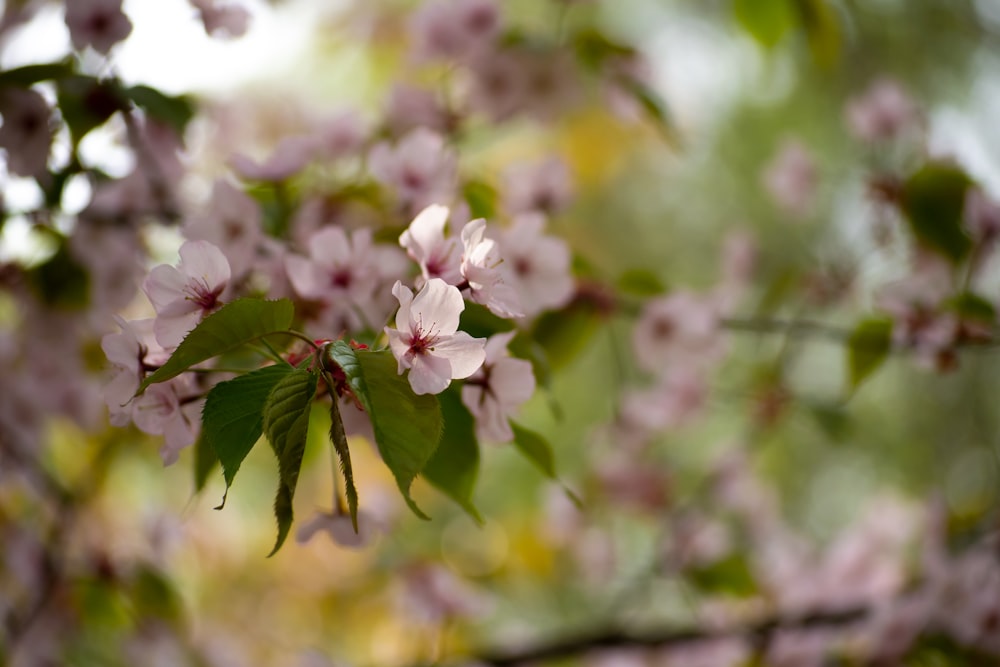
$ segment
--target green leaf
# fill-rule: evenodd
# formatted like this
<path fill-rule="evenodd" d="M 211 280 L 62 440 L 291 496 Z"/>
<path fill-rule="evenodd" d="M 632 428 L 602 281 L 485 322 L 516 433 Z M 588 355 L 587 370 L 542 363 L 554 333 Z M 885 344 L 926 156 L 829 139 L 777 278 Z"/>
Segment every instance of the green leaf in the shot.
<path fill-rule="evenodd" d="M 163 366 L 142 381 L 136 395 L 141 394 L 149 385 L 165 381 L 177 376 L 196 364 L 225 353 L 268 335 L 285 331 L 290 327 L 294 316 L 294 306 L 289 299 L 269 300 L 242 298 L 229 303 L 205 318 L 188 334 Z"/>
<path fill-rule="evenodd" d="M 345 482 L 345 493 L 354 531 L 358 532 L 357 514 L 358 510 L 358 496 L 353 475 L 353 470 L 347 438 L 339 408 L 336 394 L 331 385 L 330 392 L 332 401 L 330 410 L 331 424 L 329 436 L 340 461 L 341 469 Z"/>
<path fill-rule="evenodd" d="M 964 292 L 944 302 L 944 307 L 953 312 L 964 321 L 971 321 L 991 325 L 996 321 L 997 315 L 996 308 L 988 300 L 977 294 L 970 292 Z"/>
<path fill-rule="evenodd" d="M 137 85 L 122 90 L 123 95 L 156 119 L 170 124 L 179 134 L 183 133 L 187 125 L 194 115 L 194 104 L 187 96 L 169 96 L 154 88 L 143 85 Z"/>
<path fill-rule="evenodd" d="M 546 439 L 539 434 L 511 421 L 510 424 L 514 434 L 514 439 L 513 443 L 520 453 L 530 461 L 547 477 L 553 480 L 557 480 L 554 456 L 550 445 Z"/>
<path fill-rule="evenodd" d="M 212 447 L 206 442 L 204 437 L 205 431 L 203 423 L 202 431 L 194 445 L 193 470 L 193 479 L 196 494 L 202 491 L 207 483 L 209 477 L 219 461 Z"/>
<path fill-rule="evenodd" d="M 470 180 L 465 183 L 462 188 L 462 195 L 469 207 L 472 218 L 492 218 L 496 215 L 497 192 L 495 188 L 484 181 Z"/>
<path fill-rule="evenodd" d="M 217 383 L 208 393 L 202 412 L 202 430 L 199 442 L 207 447 L 221 464 L 226 484 L 226 494 L 243 461 L 263 433 L 263 413 L 270 394 L 279 381 L 294 370 L 285 363 L 259 369 L 233 379 Z M 217 510 L 225 506 L 225 496 Z"/>
<path fill-rule="evenodd" d="M 479 338 L 486 338 L 498 333 L 514 330 L 515 326 L 512 320 L 500 317 L 491 312 L 486 306 L 471 302 L 466 302 L 465 307 L 460 316 L 460 329 L 466 332 L 471 336 Z"/>
<path fill-rule="evenodd" d="M 956 166 L 942 163 L 930 163 L 915 172 L 904 182 L 901 197 L 902 208 L 912 231 L 919 242 L 928 248 L 943 255 L 954 263 L 960 262 L 972 248 L 972 242 L 963 229 L 963 212 L 966 193 L 972 182 L 966 173 Z"/>
<path fill-rule="evenodd" d="M 157 618 L 168 621 L 176 621 L 182 618 L 183 603 L 169 578 L 159 571 L 148 565 L 141 565 L 132 583 L 131 596 L 136 618 L 147 619 Z"/>
<path fill-rule="evenodd" d="M 279 484 L 274 506 L 278 529 L 276 542 L 269 556 L 273 556 L 280 548 L 288 535 L 293 519 L 293 500 L 307 439 L 311 404 L 316 393 L 317 375 L 308 371 L 299 369 L 289 372 L 275 384 L 266 401 L 263 413 L 263 429 L 278 461 L 279 469 Z"/>
<path fill-rule="evenodd" d="M 754 595 L 759 591 L 752 572 L 744 555 L 734 552 L 727 557 L 703 567 L 698 568 L 688 572 L 688 576 L 701 591 L 710 594 L 724 594 L 741 597 L 749 597 Z"/>
<path fill-rule="evenodd" d="M 601 306 L 592 299 L 579 297 L 561 310 L 543 313 L 537 320 L 532 335 L 536 342 L 541 346 L 552 368 L 557 369 L 565 366 L 583 350 L 597 332 L 603 318 Z"/>
<path fill-rule="evenodd" d="M 73 75 L 74 71 L 72 60 L 68 59 L 61 62 L 30 65 L 20 67 L 0 72 L 0 87 L 12 86 L 21 87 L 28 87 L 38 82 L 65 78 Z"/>
<path fill-rule="evenodd" d="M 472 498 L 479 472 L 480 453 L 475 431 L 475 422 L 473 416 L 464 405 L 456 388 L 452 388 L 438 395 L 445 427 L 437 449 L 425 467 L 422 474 L 430 483 L 447 495 L 458 504 L 475 520 L 481 524 L 482 518 L 473 503 Z"/>
<path fill-rule="evenodd" d="M 813 58 L 821 67 L 830 68 L 837 64 L 839 58 L 841 46 L 841 28 L 837 17 L 828 0 L 795 0 L 801 23 L 805 31 Z"/>
<path fill-rule="evenodd" d="M 665 102 L 659 94 L 647 85 L 633 78 L 621 77 L 619 82 L 625 90 L 631 94 L 654 123 L 668 144 L 675 147 L 680 145 L 680 137 Z"/>
<path fill-rule="evenodd" d="M 92 130 L 104 124 L 114 113 L 123 109 L 125 105 L 120 93 L 120 89 L 110 83 L 89 76 L 76 75 L 57 80 L 57 96 L 59 107 L 70 133 L 74 147 Z"/>
<path fill-rule="evenodd" d="M 341 367 L 353 392 L 361 402 L 371 419 L 377 445 L 383 460 L 392 472 L 399 488 L 410 509 L 421 518 L 428 518 L 416 505 L 410 496 L 410 488 L 413 480 L 425 467 L 433 455 L 441 438 L 443 423 L 440 405 L 435 395 L 414 395 L 405 376 L 397 374 L 397 362 L 389 351 L 374 352 L 365 350 L 356 351 L 343 341 L 336 341 L 328 347 L 330 358 Z"/>
<path fill-rule="evenodd" d="M 610 59 L 630 60 L 636 56 L 636 52 L 634 48 L 615 42 L 596 29 L 589 28 L 580 31 L 573 35 L 572 43 L 578 57 L 583 64 L 592 69 L 599 69 Z"/>
<path fill-rule="evenodd" d="M 789 0 L 733 0 L 733 13 L 740 26 L 755 39 L 758 43 L 767 48 L 771 48 L 777 45 L 785 35 L 795 24 L 795 11 Z"/>
<path fill-rule="evenodd" d="M 849 380 L 852 389 L 856 388 L 884 362 L 891 349 L 891 338 L 893 323 L 891 319 L 877 318 L 862 321 L 854 330 L 848 339 L 848 360 Z"/>
<path fill-rule="evenodd" d="M 641 297 L 657 296 L 666 292 L 666 287 L 658 275 L 651 271 L 643 269 L 629 269 L 622 273 L 617 282 L 618 291 Z"/>

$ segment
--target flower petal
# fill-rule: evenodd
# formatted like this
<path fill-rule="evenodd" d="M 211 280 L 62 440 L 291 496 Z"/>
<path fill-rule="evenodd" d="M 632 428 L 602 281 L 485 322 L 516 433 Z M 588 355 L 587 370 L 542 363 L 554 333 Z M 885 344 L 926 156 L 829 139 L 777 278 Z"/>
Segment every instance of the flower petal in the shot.
<path fill-rule="evenodd" d="M 437 336 L 448 336 L 455 333 L 459 324 L 460 315 L 466 306 L 459 290 L 455 287 L 438 278 L 434 278 L 427 281 L 423 289 L 416 295 L 410 308 L 410 321 L 417 323 L 425 334 L 432 332 Z"/>
<path fill-rule="evenodd" d="M 451 367 L 451 378 L 458 379 L 464 379 L 476 372 L 482 365 L 485 359 L 485 339 L 471 337 L 468 333 L 460 331 L 448 337 L 440 340 L 434 345 L 432 356 L 445 357 L 449 360 Z"/>
<path fill-rule="evenodd" d="M 229 263 L 225 256 L 219 248 L 206 241 L 188 241 L 183 244 L 179 251 L 181 260 L 177 268 L 190 277 L 203 281 L 209 289 L 214 289 L 227 283 L 231 276 Z"/>
<path fill-rule="evenodd" d="M 452 365 L 448 358 L 427 354 L 414 356 L 408 379 L 411 387 L 415 394 L 438 394 L 449 386 L 452 378 Z"/>

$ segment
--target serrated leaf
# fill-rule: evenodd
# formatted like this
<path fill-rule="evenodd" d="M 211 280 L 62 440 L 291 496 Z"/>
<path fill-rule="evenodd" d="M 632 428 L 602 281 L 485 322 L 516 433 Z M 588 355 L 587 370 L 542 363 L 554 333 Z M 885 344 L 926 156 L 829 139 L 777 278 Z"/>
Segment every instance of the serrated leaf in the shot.
<path fill-rule="evenodd" d="M 120 93 L 120 89 L 108 82 L 99 80 L 89 76 L 75 75 L 57 80 L 57 97 L 60 111 L 69 130 L 74 147 L 92 130 L 102 125 L 116 112 L 124 109 L 124 103 Z"/>
<path fill-rule="evenodd" d="M 207 483 L 208 479 L 219 460 L 211 446 L 205 442 L 204 433 L 204 427 L 194 445 L 193 472 L 194 489 L 196 494 L 202 491 Z"/>
<path fill-rule="evenodd" d="M 856 388 L 882 364 L 891 350 L 891 337 L 893 326 L 892 320 L 883 318 L 877 318 L 862 321 L 854 330 L 848 339 L 848 369 L 851 388 Z"/>
<path fill-rule="evenodd" d="M 433 455 L 441 438 L 443 422 L 440 405 L 434 395 L 414 395 L 405 376 L 397 374 L 397 362 L 389 351 L 374 352 L 365 350 L 356 351 L 343 341 L 336 341 L 328 347 L 330 358 L 342 368 L 349 384 L 368 414 L 372 424 L 377 446 L 383 460 L 392 472 L 407 504 L 413 512 L 422 518 L 428 518 L 416 505 L 409 494 L 413 479 L 421 473 Z"/>
<path fill-rule="evenodd" d="M 263 413 L 263 429 L 278 461 L 279 471 L 279 484 L 274 505 L 275 516 L 278 524 L 278 533 L 274 547 L 268 556 L 273 556 L 285 542 L 293 520 L 293 501 L 308 433 L 310 408 L 316 392 L 318 376 L 308 371 L 296 369 L 288 373 L 275 384 L 266 401 Z"/>
<path fill-rule="evenodd" d="M 963 229 L 963 215 L 966 193 L 972 182 L 966 173 L 956 166 L 940 163 L 930 163 L 915 172 L 903 183 L 901 199 L 902 207 L 911 230 L 918 241 L 926 247 L 946 257 L 954 263 L 961 261 L 972 248 L 972 242 Z"/>
<path fill-rule="evenodd" d="M 194 107 L 192 102 L 187 96 L 169 96 L 154 88 L 143 85 L 136 85 L 122 90 L 123 95 L 156 119 L 170 124 L 179 134 L 183 134 L 185 128 L 194 115 Z"/>
<path fill-rule="evenodd" d="M 205 318 L 188 334 L 163 366 L 142 381 L 136 395 L 141 394 L 149 385 L 168 380 L 182 373 L 192 366 L 268 335 L 285 331 L 290 327 L 294 316 L 294 306 L 290 300 L 284 299 L 270 301 L 243 297 L 229 303 Z"/>
<path fill-rule="evenodd" d="M 358 496 L 353 475 L 353 470 L 347 438 L 339 408 L 337 397 L 331 385 L 331 406 L 330 410 L 331 424 L 329 435 L 330 440 L 339 459 L 345 483 L 345 493 L 354 531 L 358 534 L 358 522 L 357 518 L 358 506 Z"/>
<path fill-rule="evenodd" d="M 243 461 L 263 433 L 263 414 L 270 395 L 277 383 L 293 371 L 292 367 L 284 363 L 259 369 L 233 379 L 217 383 L 208 393 L 202 412 L 202 428 L 199 443 L 206 445 L 222 466 L 227 493 Z M 225 495 L 221 505 L 216 509 L 221 509 L 225 503 Z"/>
<path fill-rule="evenodd" d="M 476 521 L 481 524 L 482 519 L 473 502 L 472 498 L 479 472 L 480 453 L 475 431 L 475 422 L 473 416 L 464 405 L 456 388 L 451 388 L 438 396 L 444 423 L 441 440 L 434 454 L 421 473 L 430 483 L 448 496 L 460 506 Z"/>
<path fill-rule="evenodd" d="M 740 25 L 753 39 L 766 48 L 771 48 L 778 44 L 787 32 L 795 25 L 795 12 L 790 0 L 733 0 L 733 10 L 734 16 Z"/>

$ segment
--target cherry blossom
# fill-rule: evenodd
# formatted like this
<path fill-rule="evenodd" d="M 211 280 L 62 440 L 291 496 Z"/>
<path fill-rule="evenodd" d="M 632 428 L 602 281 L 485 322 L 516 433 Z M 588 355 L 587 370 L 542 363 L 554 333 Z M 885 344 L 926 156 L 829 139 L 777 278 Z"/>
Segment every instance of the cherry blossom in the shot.
<path fill-rule="evenodd" d="M 194 443 L 200 430 L 201 421 L 200 416 L 203 399 L 188 400 L 187 396 L 190 392 L 186 378 L 182 376 L 166 383 L 152 385 L 132 401 L 132 420 L 141 431 L 153 435 L 161 435 L 165 439 L 159 451 L 164 465 L 169 465 L 177 461 L 180 450 Z"/>
<path fill-rule="evenodd" d="M 54 133 L 52 122 L 52 112 L 45 100 L 39 93 L 33 90 L 13 87 L 0 89 L 0 114 L 3 118 L 3 123 L 0 127 L 0 147 L 6 151 L 7 167 L 10 172 L 24 176 L 40 176 L 45 173 Z"/>
<path fill-rule="evenodd" d="M 242 153 L 235 153 L 230 160 L 231 166 L 243 179 L 273 182 L 283 181 L 301 172 L 313 159 L 318 148 L 317 139 L 307 135 L 297 135 L 283 138 L 268 157 L 262 161 L 258 161 Z"/>
<path fill-rule="evenodd" d="M 499 443 L 510 442 L 514 436 L 508 419 L 533 395 L 536 385 L 531 362 L 509 356 L 507 346 L 516 332 L 508 332 L 490 337 L 485 344 L 485 360 L 482 367 L 466 380 L 461 393 L 462 401 L 476 419 L 476 431 L 478 439 Z"/>
<path fill-rule="evenodd" d="M 466 59 L 485 48 L 496 39 L 502 29 L 499 8 L 495 0 L 448 0 L 424 4 L 412 17 L 410 29 L 417 59 Z"/>
<path fill-rule="evenodd" d="M 177 267 L 162 265 L 153 268 L 142 287 L 157 313 L 154 329 L 157 341 L 166 348 L 172 348 L 179 344 L 186 334 L 198 324 L 202 318 L 222 305 L 220 298 L 226 289 L 231 275 L 228 261 L 217 247 L 206 241 L 187 241 L 180 248 L 180 262 Z"/>
<path fill-rule="evenodd" d="M 443 137 L 425 128 L 417 128 L 405 136 L 393 147 L 384 142 L 377 144 L 370 152 L 368 158 L 370 172 L 377 181 L 394 189 L 402 205 L 410 210 L 417 210 L 435 202 L 450 201 L 454 195 L 456 184 L 456 157 L 453 151 L 446 146 Z"/>
<path fill-rule="evenodd" d="M 884 78 L 874 81 L 862 95 L 850 99 L 845 107 L 845 116 L 848 128 L 855 137 L 866 142 L 873 142 L 889 140 L 895 137 L 908 127 L 914 125 L 918 119 L 918 111 L 917 107 L 899 83 L 891 79 Z"/>
<path fill-rule="evenodd" d="M 460 267 L 462 276 L 469 289 L 471 299 L 486 306 L 496 315 L 507 318 L 522 316 L 518 295 L 510 286 L 505 284 L 499 268 L 501 261 L 499 249 L 495 241 L 486 237 L 486 223 L 484 219 L 477 219 L 467 223 L 463 228 L 461 237 L 464 248 Z"/>
<path fill-rule="evenodd" d="M 217 180 L 213 187 L 210 200 L 205 210 L 188 217 L 184 224 L 184 232 L 188 239 L 207 241 L 218 247 L 225 255 L 230 266 L 233 276 L 243 276 L 253 267 L 259 245 L 263 237 L 262 216 L 259 205 L 244 192 L 225 180 Z"/>
<path fill-rule="evenodd" d="M 779 208 L 796 218 L 806 217 L 812 210 L 815 199 L 818 182 L 818 174 L 814 159 L 804 144 L 794 139 L 786 139 L 770 163 L 766 166 L 762 176 L 763 185 L 774 202 Z"/>
<path fill-rule="evenodd" d="M 248 29 L 251 16 L 245 7 L 235 3 L 222 4 L 216 0 L 190 0 L 193 7 L 197 9 L 207 34 L 219 38 L 234 39 L 243 36 Z"/>
<path fill-rule="evenodd" d="M 647 302 L 633 332 L 632 342 L 636 358 L 643 369 L 656 373 L 662 373 L 668 368 L 680 365 L 710 365 L 719 360 L 725 351 L 725 343 L 719 327 L 720 314 L 718 304 L 711 296 L 701 296 L 682 290 Z"/>
<path fill-rule="evenodd" d="M 396 328 L 385 327 L 385 332 L 389 338 L 390 349 L 397 360 L 399 375 L 409 368 L 409 382 L 415 394 L 437 394 L 447 388 L 453 379 L 467 378 L 479 369 L 485 359 L 485 339 L 475 338 L 464 332 L 458 331 L 459 317 L 465 306 L 459 290 L 436 277 L 427 282 L 416 296 L 398 280 L 391 291 L 401 304 L 395 320 Z"/>
<path fill-rule="evenodd" d="M 108 54 L 113 46 L 128 37 L 132 30 L 132 23 L 122 10 L 122 0 L 68 0 L 66 4 L 65 22 L 69 29 L 73 47 L 81 51 L 89 45 L 102 54 Z"/>
<path fill-rule="evenodd" d="M 450 284 L 458 284 L 462 278 L 462 256 L 459 239 L 445 236 L 445 230 L 450 212 L 446 206 L 432 204 L 419 213 L 400 237 L 399 242 L 413 260 L 419 264 L 423 280 L 439 278 Z"/>
<path fill-rule="evenodd" d="M 152 333 L 152 320 L 147 320 L 128 322 L 116 316 L 115 320 L 121 329 L 121 333 L 108 333 L 101 339 L 101 347 L 108 360 L 115 368 L 114 375 L 102 391 L 109 410 L 111 423 L 116 426 L 125 426 L 131 419 L 132 410 L 129 404 L 137 392 L 144 374 L 144 363 L 148 349 L 143 341 L 143 332 Z"/>
<path fill-rule="evenodd" d="M 518 296 L 521 308 L 525 316 L 532 317 L 545 310 L 562 307 L 570 301 L 575 289 L 575 281 L 570 271 L 571 253 L 568 245 L 563 239 L 542 234 L 546 219 L 539 214 L 525 214 L 517 217 L 511 227 L 499 231 L 498 240 L 501 254 L 504 260 L 500 267 L 504 280 Z"/>
<path fill-rule="evenodd" d="M 572 198 L 572 185 L 569 170 L 565 162 L 555 156 L 538 163 L 513 165 L 505 171 L 504 204 L 507 211 L 512 215 L 534 212 L 551 215 L 565 207 Z"/>

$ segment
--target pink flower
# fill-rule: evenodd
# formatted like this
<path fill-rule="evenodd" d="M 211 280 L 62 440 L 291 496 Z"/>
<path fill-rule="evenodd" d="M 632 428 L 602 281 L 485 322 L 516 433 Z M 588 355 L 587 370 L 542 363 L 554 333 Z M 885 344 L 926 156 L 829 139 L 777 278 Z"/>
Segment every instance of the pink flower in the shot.
<path fill-rule="evenodd" d="M 296 535 L 296 539 L 300 544 L 308 542 L 318 532 L 326 532 L 336 544 L 346 548 L 360 549 L 368 546 L 373 542 L 380 527 L 375 518 L 363 510 L 358 510 L 357 519 L 359 531 L 355 531 L 349 514 L 338 512 L 318 512 L 308 521 L 300 526 Z"/>
<path fill-rule="evenodd" d="M 182 245 L 179 252 L 181 261 L 176 268 L 168 265 L 161 265 L 154 268 L 144 282 L 143 287 L 157 314 L 154 330 L 157 341 L 166 348 L 174 347 L 207 315 L 221 306 L 220 297 L 227 287 L 231 275 L 229 264 L 222 252 L 215 246 L 205 241 L 188 241 Z"/>
<path fill-rule="evenodd" d="M 243 178 L 249 180 L 276 182 L 285 180 L 303 170 L 314 158 L 319 147 L 318 139 L 305 135 L 284 137 L 266 160 L 259 162 L 241 153 L 234 154 L 230 160 L 231 167 Z"/>
<path fill-rule="evenodd" d="M 3 118 L 3 123 L 0 129 L 0 147 L 6 151 L 8 171 L 23 176 L 41 176 L 46 170 L 54 132 L 51 120 L 52 111 L 42 96 L 34 90 L 11 87 L 0 90 L 0 114 Z"/>
<path fill-rule="evenodd" d="M 516 218 L 513 225 L 499 234 L 499 244 L 504 261 L 500 268 L 505 281 L 519 297 L 521 308 L 525 316 L 532 317 L 548 309 L 558 308 L 567 304 L 572 297 L 575 289 L 575 281 L 570 271 L 571 253 L 565 241 L 556 237 L 542 235 L 545 219 L 539 214 L 526 214 Z"/>
<path fill-rule="evenodd" d="M 469 377 L 462 388 L 462 401 L 476 419 L 476 434 L 482 440 L 500 443 L 509 442 L 514 438 L 509 419 L 519 407 L 533 395 L 535 388 L 535 380 L 530 362 L 509 356 L 507 347 L 515 332 L 493 335 L 485 344 L 485 362 L 478 371 Z"/>
<path fill-rule="evenodd" d="M 725 351 L 725 342 L 720 334 L 718 305 L 714 299 L 700 296 L 686 291 L 678 291 L 668 296 L 659 298 L 647 302 L 633 332 L 633 347 L 640 366 L 644 370 L 660 374 L 679 365 L 704 367 L 717 361 Z"/>
<path fill-rule="evenodd" d="M 394 188 L 401 203 L 410 210 L 420 209 L 434 202 L 449 201 L 454 197 L 456 177 L 456 155 L 446 145 L 443 137 L 425 128 L 418 128 L 405 136 L 393 148 L 383 142 L 374 146 L 369 155 L 369 168 L 372 175 L 378 182 Z"/>
<path fill-rule="evenodd" d="M 489 46 L 499 34 L 501 29 L 500 11 L 495 0 L 452 0 L 448 2 L 433 2 L 425 4 L 412 16 L 411 29 L 417 59 L 464 59 Z"/>
<path fill-rule="evenodd" d="M 438 98 L 434 91 L 397 82 L 391 88 L 384 112 L 386 123 L 393 136 L 399 136 L 420 127 L 425 127 L 438 133 L 446 134 L 453 120 L 449 112 Z"/>
<path fill-rule="evenodd" d="M 420 267 L 423 279 L 440 278 L 450 284 L 458 284 L 462 278 L 461 265 L 462 259 L 458 239 L 445 236 L 445 228 L 450 212 L 446 206 L 432 204 L 419 213 L 400 237 L 399 242 L 409 255 Z"/>
<path fill-rule="evenodd" d="M 918 111 L 916 106 L 897 81 L 889 79 L 876 80 L 861 96 L 850 98 L 845 108 L 846 121 L 851 134 L 862 141 L 871 142 L 892 139 L 909 126 L 914 125 L 918 118 Z"/>
<path fill-rule="evenodd" d="M 242 191 L 224 180 L 217 180 L 214 185 L 210 201 L 206 210 L 188 219 L 184 226 L 185 235 L 190 239 L 207 241 L 218 247 L 224 253 L 235 276 L 241 276 L 249 272 L 255 263 L 258 246 L 263 236 L 261 211 L 258 203 Z"/>
<path fill-rule="evenodd" d="M 515 165 L 505 172 L 505 208 L 512 215 L 534 212 L 550 215 L 563 208 L 569 203 L 572 193 L 572 187 L 569 170 L 565 162 L 555 157 L 536 164 L 525 164 Z"/>
<path fill-rule="evenodd" d="M 464 226 L 461 235 L 464 248 L 461 264 L 461 273 L 469 288 L 471 300 L 486 306 L 496 315 L 507 318 L 523 316 L 517 293 L 510 286 L 505 284 L 501 273 L 498 268 L 501 262 L 499 250 L 495 241 L 485 237 L 486 223 L 484 219 L 478 219 L 469 222 Z"/>
<path fill-rule="evenodd" d="M 245 34 L 249 26 L 251 15 L 244 7 L 238 4 L 221 4 L 213 0 L 190 0 L 192 6 L 197 9 L 204 26 L 206 33 L 213 37 L 231 39 L 239 38 Z"/>
<path fill-rule="evenodd" d="M 807 216 L 811 211 L 814 203 L 818 181 L 818 174 L 812 155 L 802 143 L 793 139 L 784 141 L 779 151 L 765 169 L 763 176 L 763 185 L 776 205 L 788 214 L 799 218 Z"/>
<path fill-rule="evenodd" d="M 88 46 L 103 54 L 108 54 L 114 45 L 128 37 L 132 30 L 132 23 L 122 11 L 122 0 L 67 0 L 66 5 L 65 22 L 69 29 L 74 49 L 82 50 Z"/>
<path fill-rule="evenodd" d="M 110 422 L 116 426 L 125 426 L 131 419 L 132 410 L 130 402 L 138 389 L 144 374 L 143 365 L 148 349 L 142 340 L 140 330 L 145 328 L 150 334 L 152 329 L 152 320 L 129 322 L 115 316 L 116 321 L 121 328 L 121 333 L 111 333 L 104 335 L 101 341 L 101 347 L 107 358 L 115 368 L 114 375 L 102 391 L 110 413 Z"/>
<path fill-rule="evenodd" d="M 485 359 L 484 339 L 473 338 L 468 334 L 458 330 L 459 318 L 465 306 L 459 289 L 435 278 L 427 282 L 416 296 L 398 280 L 391 291 L 401 304 L 396 316 L 396 329 L 385 327 L 392 352 L 398 362 L 398 374 L 409 368 L 409 382 L 415 394 L 437 394 L 448 387 L 452 379 L 467 378 L 479 369 Z"/>
<path fill-rule="evenodd" d="M 161 435 L 165 438 L 160 453 L 164 465 L 169 465 L 177 461 L 180 450 L 192 444 L 198 436 L 201 423 L 200 416 L 203 399 L 192 401 L 185 398 L 186 378 L 180 377 L 169 382 L 151 385 L 143 394 L 133 400 L 132 420 L 141 431 L 153 435 Z"/>

